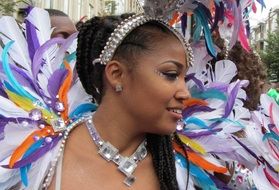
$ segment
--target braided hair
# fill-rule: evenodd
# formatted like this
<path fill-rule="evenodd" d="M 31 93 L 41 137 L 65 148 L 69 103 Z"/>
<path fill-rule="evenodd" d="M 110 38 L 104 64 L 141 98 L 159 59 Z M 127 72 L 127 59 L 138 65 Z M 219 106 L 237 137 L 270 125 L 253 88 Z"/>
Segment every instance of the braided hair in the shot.
<path fill-rule="evenodd" d="M 105 87 L 103 83 L 103 75 L 105 66 L 100 64 L 92 64 L 93 60 L 99 57 L 110 35 L 119 23 L 130 15 L 128 14 L 123 14 L 125 15 L 117 16 L 94 17 L 83 24 L 78 35 L 77 60 L 76 67 L 81 82 L 86 91 L 93 96 L 94 102 L 100 104 L 105 91 Z M 145 54 L 151 51 L 154 44 L 162 39 L 167 35 L 175 35 L 164 26 L 154 21 L 150 21 L 136 28 L 127 35 L 115 52 L 113 59 L 116 60 L 121 60 L 131 70 L 135 68 L 137 63 L 137 57 Z M 160 189 L 165 190 L 178 190 L 178 185 L 176 177 L 176 172 L 174 154 L 170 135 L 165 135 L 147 134 L 147 147 L 152 156 L 154 168 L 160 184 Z"/>

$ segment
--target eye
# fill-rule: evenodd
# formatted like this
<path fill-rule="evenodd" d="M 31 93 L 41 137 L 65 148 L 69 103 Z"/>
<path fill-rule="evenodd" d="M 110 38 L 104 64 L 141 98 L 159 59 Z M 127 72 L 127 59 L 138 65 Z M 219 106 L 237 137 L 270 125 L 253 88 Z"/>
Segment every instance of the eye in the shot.
<path fill-rule="evenodd" d="M 170 81 L 174 81 L 178 79 L 179 74 L 175 71 L 171 71 L 167 72 L 161 72 L 162 76 L 166 78 L 166 79 Z"/>

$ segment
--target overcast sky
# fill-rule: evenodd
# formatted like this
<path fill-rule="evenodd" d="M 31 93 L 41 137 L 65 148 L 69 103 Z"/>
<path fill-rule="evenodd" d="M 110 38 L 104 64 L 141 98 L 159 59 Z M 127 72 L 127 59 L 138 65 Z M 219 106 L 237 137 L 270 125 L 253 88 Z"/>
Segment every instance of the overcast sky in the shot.
<path fill-rule="evenodd" d="M 261 7 L 259 3 L 256 3 L 257 7 L 257 12 L 256 14 L 252 13 L 251 12 L 250 20 L 251 26 L 255 26 L 259 21 L 264 21 L 266 17 L 267 18 L 269 11 L 272 7 L 279 7 L 279 1 L 277 0 L 265 0 L 266 8 L 263 9 L 263 11 L 261 11 Z"/>

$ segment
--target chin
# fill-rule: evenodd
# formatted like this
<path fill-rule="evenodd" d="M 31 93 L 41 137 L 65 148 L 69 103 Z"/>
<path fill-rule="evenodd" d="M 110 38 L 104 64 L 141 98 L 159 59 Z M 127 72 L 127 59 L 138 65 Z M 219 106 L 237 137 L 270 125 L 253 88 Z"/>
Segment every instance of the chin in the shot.
<path fill-rule="evenodd" d="M 164 135 L 169 135 L 173 134 L 176 130 L 176 122 L 175 124 L 171 123 L 173 124 L 166 125 L 162 125 L 159 127 L 158 127 L 156 131 L 153 131 L 153 134 Z"/>

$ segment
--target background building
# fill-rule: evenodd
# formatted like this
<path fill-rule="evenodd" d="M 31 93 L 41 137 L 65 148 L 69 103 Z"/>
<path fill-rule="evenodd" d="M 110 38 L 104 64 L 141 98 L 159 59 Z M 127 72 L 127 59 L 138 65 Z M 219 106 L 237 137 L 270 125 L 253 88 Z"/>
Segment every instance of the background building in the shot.
<path fill-rule="evenodd" d="M 29 0 L 29 4 L 39 7 L 44 8 L 51 8 L 60 10 L 69 15 L 70 18 L 75 22 L 79 21 L 79 20 L 85 16 L 89 18 L 93 16 L 111 15 L 116 14 L 120 14 L 126 12 L 133 12 L 137 13 L 142 12 L 142 9 L 141 0 Z M 19 5 L 19 9 L 20 8 L 26 7 L 26 4 L 23 4 Z"/>
<path fill-rule="evenodd" d="M 255 49 L 259 52 L 265 50 L 266 44 L 265 40 L 267 39 L 269 33 L 271 33 L 275 31 L 277 27 L 277 21 L 279 18 L 279 6 L 275 6 L 277 7 L 271 8 L 267 18 L 263 21 L 258 23 L 255 27 L 252 28 L 251 33 L 250 39 L 250 43 L 254 49 Z"/>

